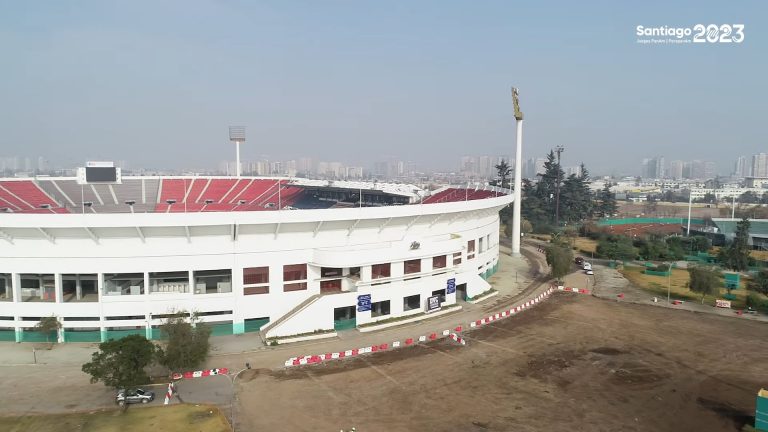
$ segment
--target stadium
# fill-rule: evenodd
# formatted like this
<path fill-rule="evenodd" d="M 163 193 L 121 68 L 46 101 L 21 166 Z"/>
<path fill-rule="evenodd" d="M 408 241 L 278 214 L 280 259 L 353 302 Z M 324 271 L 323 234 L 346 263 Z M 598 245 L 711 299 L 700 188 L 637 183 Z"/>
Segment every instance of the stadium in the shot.
<path fill-rule="evenodd" d="M 430 193 L 412 185 L 254 177 L 176 176 L 125 176 L 110 163 L 90 163 L 77 171 L 77 177 L 0 178 L 0 257 L 0 340 L 21 342 L 42 340 L 40 332 L 31 331 L 43 316 L 57 316 L 62 325 L 58 342 L 97 342 L 136 333 L 157 339 L 162 320 L 180 311 L 193 312 L 212 326 L 214 335 L 259 332 L 264 339 L 357 327 L 383 320 L 427 313 L 454 305 L 491 289 L 485 279 L 496 271 L 498 263 L 499 210 L 514 200 L 508 190 L 493 188 L 444 187 Z"/>

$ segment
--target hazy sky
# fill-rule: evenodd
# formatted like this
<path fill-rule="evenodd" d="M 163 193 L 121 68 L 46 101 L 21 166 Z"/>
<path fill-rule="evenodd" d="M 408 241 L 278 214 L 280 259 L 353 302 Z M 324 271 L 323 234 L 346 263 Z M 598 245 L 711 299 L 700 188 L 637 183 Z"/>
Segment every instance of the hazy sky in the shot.
<path fill-rule="evenodd" d="M 728 171 L 735 157 L 768 150 L 765 128 L 768 111 L 768 3 L 763 1 L 617 2 L 405 1 L 29 1 L 0 0 L 0 155 L 45 156 L 53 162 L 79 163 L 88 159 L 129 160 L 133 167 L 216 167 L 218 161 L 233 157 L 234 150 L 227 140 L 227 125 L 242 124 L 249 128 L 243 159 L 267 155 L 274 158 L 309 157 L 363 163 L 389 156 L 416 161 L 422 168 L 455 167 L 461 154 L 510 154 L 514 148 L 514 123 L 509 86 L 519 86 L 525 116 L 524 157 L 539 156 L 557 144 L 565 145 L 564 165 L 585 161 L 592 172 L 637 171 L 641 158 L 661 154 L 668 158 L 716 160 L 720 171 Z M 636 25 L 690 27 L 696 24 L 745 24 L 745 40 L 742 44 L 638 45 Z"/>

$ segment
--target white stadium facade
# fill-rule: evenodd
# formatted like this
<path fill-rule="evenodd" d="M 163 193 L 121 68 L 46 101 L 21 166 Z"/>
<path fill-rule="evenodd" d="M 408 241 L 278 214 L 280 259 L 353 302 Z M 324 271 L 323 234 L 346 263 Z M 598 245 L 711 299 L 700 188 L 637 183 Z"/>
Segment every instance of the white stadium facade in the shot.
<path fill-rule="evenodd" d="M 388 319 L 425 313 L 437 296 L 441 309 L 491 289 L 485 279 L 498 269 L 499 210 L 513 202 L 509 191 L 489 187 L 443 188 L 426 196 L 421 189 L 407 185 L 236 177 L 121 177 L 119 170 L 81 168 L 77 177 L 44 177 L 0 180 L 0 341 L 40 341 L 41 334 L 32 330 L 42 317 L 55 315 L 63 326 L 57 337 L 60 342 L 97 342 L 136 333 L 158 339 L 158 328 L 165 318 L 180 311 L 193 312 L 212 326 L 214 335 L 260 332 L 265 339 L 354 327 Z"/>

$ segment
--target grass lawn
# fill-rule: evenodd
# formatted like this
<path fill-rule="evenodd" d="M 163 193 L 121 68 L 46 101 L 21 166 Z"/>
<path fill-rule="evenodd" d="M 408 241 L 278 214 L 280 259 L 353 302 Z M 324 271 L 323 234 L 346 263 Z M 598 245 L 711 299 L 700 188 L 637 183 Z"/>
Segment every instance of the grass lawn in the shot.
<path fill-rule="evenodd" d="M 574 240 L 574 246 L 577 250 L 582 251 L 585 253 L 596 253 L 597 241 L 584 237 L 576 237 Z"/>
<path fill-rule="evenodd" d="M 176 405 L 151 407 L 130 406 L 124 412 L 120 409 L 79 413 L 40 415 L 8 416 L 0 416 L 0 430 L 8 432 L 23 432 L 27 431 L 44 432 L 91 432 L 152 431 L 177 432 L 230 432 L 229 424 L 217 407 L 205 405 L 196 405 L 180 404 Z"/>
<path fill-rule="evenodd" d="M 644 267 L 626 266 L 620 272 L 631 282 L 635 285 L 650 292 L 655 295 L 666 298 L 667 293 L 668 276 L 656 276 L 643 274 Z M 689 280 L 689 276 L 687 270 L 679 269 L 673 269 L 671 277 L 671 286 L 670 290 L 672 298 L 700 302 L 702 296 L 689 290 L 686 286 Z M 747 293 L 746 286 L 746 281 L 742 277 L 739 288 L 730 292 L 736 297 L 732 302 L 733 309 L 740 309 L 745 307 L 746 297 Z M 704 304 L 714 305 L 715 299 L 722 298 L 722 294 L 726 294 L 727 290 L 721 288 L 721 296 L 706 296 L 704 300 Z"/>

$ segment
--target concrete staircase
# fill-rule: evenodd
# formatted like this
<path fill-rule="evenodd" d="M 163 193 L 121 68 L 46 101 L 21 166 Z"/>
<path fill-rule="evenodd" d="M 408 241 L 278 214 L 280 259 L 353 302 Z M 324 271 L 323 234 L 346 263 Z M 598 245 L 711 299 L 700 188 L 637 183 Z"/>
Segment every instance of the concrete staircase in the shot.
<path fill-rule="evenodd" d="M 321 294 L 316 294 L 309 297 L 275 321 L 271 321 L 261 328 L 259 332 L 261 339 L 266 343 L 269 333 L 278 327 L 283 323 L 289 320 L 311 305 L 321 297 Z"/>

